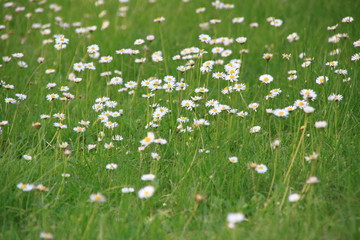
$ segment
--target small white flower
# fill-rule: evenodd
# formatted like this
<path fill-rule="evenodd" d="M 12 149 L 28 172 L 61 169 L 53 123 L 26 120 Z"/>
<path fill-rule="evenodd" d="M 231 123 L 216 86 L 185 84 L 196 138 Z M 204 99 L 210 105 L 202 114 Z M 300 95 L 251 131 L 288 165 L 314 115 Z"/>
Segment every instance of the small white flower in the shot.
<path fill-rule="evenodd" d="M 315 122 L 315 127 L 318 128 L 325 128 L 327 126 L 327 122 L 325 121 L 319 121 Z"/>
<path fill-rule="evenodd" d="M 32 156 L 28 155 L 23 155 L 23 157 L 24 159 L 29 161 L 32 160 Z"/>
<path fill-rule="evenodd" d="M 106 165 L 106 169 L 110 170 L 114 170 L 118 168 L 118 165 L 114 163 L 111 163 Z"/>
<path fill-rule="evenodd" d="M 238 162 L 238 158 L 234 156 L 235 157 L 229 157 L 229 161 L 232 163 L 237 163 Z"/>
<path fill-rule="evenodd" d="M 261 129 L 261 127 L 259 126 L 255 126 L 250 129 L 250 133 L 256 133 L 260 131 Z"/>
<path fill-rule="evenodd" d="M 289 201 L 292 202 L 296 202 L 300 200 L 301 196 L 299 194 L 295 193 L 291 194 L 290 194 L 288 198 Z"/>
<path fill-rule="evenodd" d="M 95 202 L 102 203 L 106 201 L 105 195 L 104 197 L 101 193 L 97 193 L 95 194 L 91 194 L 90 196 L 90 200 L 91 202 Z"/>
<path fill-rule="evenodd" d="M 154 194 L 155 190 L 156 189 L 152 186 L 147 186 L 139 190 L 138 194 L 139 198 L 143 199 L 144 198 L 149 198 Z"/>
<path fill-rule="evenodd" d="M 153 181 L 155 179 L 155 175 L 151 174 L 144 174 L 143 176 L 142 174 L 141 180 L 146 181 Z"/>
<path fill-rule="evenodd" d="M 263 173 L 267 172 L 268 169 L 266 165 L 262 164 L 260 164 L 256 166 L 255 171 L 259 173 Z"/>
<path fill-rule="evenodd" d="M 123 193 L 131 193 L 135 191 L 134 188 L 129 187 L 131 188 L 126 187 L 124 188 L 122 188 L 121 191 Z"/>

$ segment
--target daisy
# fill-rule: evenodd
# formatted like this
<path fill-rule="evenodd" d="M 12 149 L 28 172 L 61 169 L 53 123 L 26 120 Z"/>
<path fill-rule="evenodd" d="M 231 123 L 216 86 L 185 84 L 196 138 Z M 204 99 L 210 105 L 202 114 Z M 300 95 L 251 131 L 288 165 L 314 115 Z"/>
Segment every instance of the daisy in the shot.
<path fill-rule="evenodd" d="M 106 165 L 106 169 L 110 170 L 114 170 L 118 168 L 118 165 L 114 163 L 111 163 Z"/>
<path fill-rule="evenodd" d="M 334 68 L 338 66 L 338 61 L 330 61 L 332 62 L 327 62 L 326 65 L 331 67 L 335 67 Z"/>
<path fill-rule="evenodd" d="M 354 21 L 354 18 L 350 16 L 346 16 L 348 17 L 344 17 L 342 20 L 343 23 L 350 23 Z"/>
<path fill-rule="evenodd" d="M 266 173 L 268 169 L 266 165 L 262 164 L 258 164 L 257 166 L 256 164 L 255 170 L 256 172 L 261 173 Z"/>
<path fill-rule="evenodd" d="M 139 190 L 138 195 L 139 198 L 141 199 L 145 198 L 149 198 L 154 194 L 155 190 L 156 189 L 152 186 L 147 186 Z"/>
<path fill-rule="evenodd" d="M 131 193 L 135 191 L 134 188 L 128 187 L 130 188 L 126 187 L 124 188 L 122 188 L 121 191 L 123 193 Z"/>
<path fill-rule="evenodd" d="M 153 181 L 155 179 L 155 175 L 151 174 L 144 174 L 143 176 L 142 174 L 141 180 L 146 181 Z"/>
<path fill-rule="evenodd" d="M 261 129 L 261 127 L 259 126 L 255 126 L 250 129 L 250 133 L 256 133 L 260 131 Z"/>
<path fill-rule="evenodd" d="M 241 222 L 245 220 L 245 215 L 242 213 L 229 213 L 227 216 L 228 227 L 230 228 L 234 228 L 236 223 L 237 223 Z"/>
<path fill-rule="evenodd" d="M 354 54 L 351 58 L 351 61 L 356 61 L 360 60 L 360 53 L 358 53 Z"/>
<path fill-rule="evenodd" d="M 147 138 L 146 136 L 143 140 L 140 141 L 141 145 L 145 146 L 145 147 L 152 143 L 153 141 L 154 143 L 155 137 L 154 133 L 150 132 L 148 132 L 147 134 Z"/>
<path fill-rule="evenodd" d="M 272 76 L 268 74 L 263 74 L 265 75 L 261 75 L 259 78 L 260 81 L 266 84 L 267 84 L 273 81 L 273 77 Z"/>
<path fill-rule="evenodd" d="M 325 76 L 321 76 L 316 78 L 316 83 L 319 84 L 323 84 L 327 82 L 328 80 L 329 82 L 329 78 Z"/>
<path fill-rule="evenodd" d="M 96 44 L 94 44 L 87 47 L 87 52 L 90 53 L 95 53 L 99 51 L 100 49 L 98 45 Z"/>
<path fill-rule="evenodd" d="M 315 110 L 316 109 L 310 106 L 306 106 L 302 108 L 305 113 L 310 114 L 308 113 L 313 113 Z"/>
<path fill-rule="evenodd" d="M 24 61 L 18 61 L 17 63 L 20 68 L 27 68 L 28 66 L 26 62 Z M 47 70 L 46 73 L 48 73 Z"/>
<path fill-rule="evenodd" d="M 343 96 L 339 94 L 331 94 L 328 98 L 329 101 L 341 101 L 343 98 Z"/>
<path fill-rule="evenodd" d="M 270 25 L 277 27 L 280 27 L 282 25 L 283 21 L 280 19 L 273 19 L 270 23 Z"/>
<path fill-rule="evenodd" d="M 211 37 L 210 36 L 205 34 L 201 34 L 200 36 L 199 34 L 199 40 L 202 42 L 209 43 L 211 41 Z"/>
<path fill-rule="evenodd" d="M 287 117 L 289 114 L 288 110 L 284 109 L 276 109 L 272 112 L 275 116 L 282 117 Z"/>
<path fill-rule="evenodd" d="M 28 155 L 23 155 L 23 157 L 24 159 L 29 161 L 32 160 L 32 156 Z"/>
<path fill-rule="evenodd" d="M 241 44 L 242 44 L 246 43 L 247 39 L 246 37 L 239 37 L 235 39 L 235 41 Z"/>
<path fill-rule="evenodd" d="M 311 155 L 307 156 L 305 156 L 305 160 L 309 162 L 313 160 L 316 160 L 318 158 L 319 154 L 315 152 L 314 151 Z"/>
<path fill-rule="evenodd" d="M 289 202 L 296 202 L 300 200 L 301 196 L 299 194 L 295 193 L 291 194 L 290 194 L 288 198 Z"/>
<path fill-rule="evenodd" d="M 161 22 L 165 21 L 165 18 L 163 17 L 158 17 L 154 19 L 153 22 Z"/>
<path fill-rule="evenodd" d="M 216 115 L 220 113 L 222 112 L 220 111 L 222 111 L 220 107 L 216 107 L 214 108 L 210 110 L 209 109 L 209 114 L 212 115 Z"/>
<path fill-rule="evenodd" d="M 229 157 L 229 161 L 232 163 L 237 163 L 238 162 L 238 158 L 236 157 Z"/>
<path fill-rule="evenodd" d="M 137 39 L 136 41 L 135 39 L 134 45 L 140 45 L 144 43 L 145 41 L 142 39 Z"/>
<path fill-rule="evenodd" d="M 182 107 L 186 107 L 188 110 L 192 110 L 192 108 L 196 107 L 196 104 L 191 100 L 183 100 L 181 103 L 181 105 Z"/>
<path fill-rule="evenodd" d="M 17 188 L 21 189 L 23 191 L 29 191 L 33 190 L 35 186 L 32 184 L 27 184 L 19 183 L 18 185 L 17 183 Z"/>
<path fill-rule="evenodd" d="M 102 63 L 108 63 L 112 62 L 113 58 L 110 56 L 104 56 L 100 58 L 99 62 Z"/>
<path fill-rule="evenodd" d="M 105 195 L 104 197 L 101 193 L 97 193 L 95 194 L 91 194 L 90 196 L 90 200 L 91 202 L 104 203 L 106 200 Z"/>
<path fill-rule="evenodd" d="M 105 143 L 104 146 L 105 149 L 110 149 L 114 147 L 113 143 L 111 142 L 109 143 Z"/>
<path fill-rule="evenodd" d="M 317 128 L 324 128 L 328 125 L 326 121 L 316 121 L 314 126 Z"/>
<path fill-rule="evenodd" d="M 236 114 L 236 115 L 243 118 L 247 116 L 248 114 L 248 112 L 241 111 Z"/>
<path fill-rule="evenodd" d="M 280 146 L 281 142 L 279 139 L 274 140 L 273 143 L 272 141 L 270 145 L 271 147 L 271 148 L 275 149 Z"/>
<path fill-rule="evenodd" d="M 74 131 L 79 133 L 84 132 L 85 132 L 85 128 L 83 127 L 77 127 L 73 128 Z"/>
<path fill-rule="evenodd" d="M 167 140 L 160 138 L 158 139 L 153 140 L 155 141 L 153 142 L 158 143 L 162 145 L 163 145 L 167 143 Z"/>
<path fill-rule="evenodd" d="M 295 32 L 291 34 L 290 33 L 287 37 L 287 39 L 289 42 L 293 42 L 299 40 L 300 38 L 296 32 Z"/>
<path fill-rule="evenodd" d="M 41 232 L 39 237 L 43 239 L 53 239 L 54 237 L 54 235 L 52 233 L 48 232 Z"/>
<path fill-rule="evenodd" d="M 306 182 L 307 183 L 309 184 L 318 183 L 320 182 L 316 176 L 311 176 L 313 177 L 309 177 Z"/>
<path fill-rule="evenodd" d="M 112 140 L 117 141 L 122 141 L 123 139 L 123 137 L 119 135 L 116 135 L 112 137 Z"/>
<path fill-rule="evenodd" d="M 249 108 L 255 111 L 256 113 L 258 106 L 259 108 L 259 103 L 251 103 L 248 105 L 248 109 Z"/>

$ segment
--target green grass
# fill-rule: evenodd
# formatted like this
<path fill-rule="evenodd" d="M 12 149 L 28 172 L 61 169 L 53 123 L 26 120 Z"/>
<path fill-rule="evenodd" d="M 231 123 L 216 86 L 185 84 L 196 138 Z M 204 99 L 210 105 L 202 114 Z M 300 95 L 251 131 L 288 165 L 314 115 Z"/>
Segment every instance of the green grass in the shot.
<path fill-rule="evenodd" d="M 314 239 L 359 239 L 359 129 L 359 61 L 350 61 L 351 57 L 360 50 L 352 45 L 360 38 L 360 2 L 348 0 L 313 1 L 259 0 L 227 1 L 236 5 L 234 9 L 218 10 L 211 6 L 211 1 L 195 0 L 185 3 L 179 0 L 157 0 L 155 4 L 144 0 L 131 0 L 127 4 L 111 0 L 96 8 L 94 1 L 63 0 L 61 12 L 54 12 L 48 8 L 53 1 L 41 5 L 27 1 L 14 1 L 16 6 L 26 6 L 25 12 L 15 13 L 15 7 L 0 9 L 0 24 L 6 25 L 0 34 L 9 34 L 9 38 L 0 42 L 0 56 L 7 56 L 19 52 L 25 54 L 23 58 L 0 63 L 0 79 L 15 86 L 14 90 L 0 88 L 0 121 L 6 120 L 10 123 L 2 127 L 0 138 L 0 239 L 38 239 L 41 232 L 51 232 L 55 239 Z M 106 84 L 114 75 L 100 78 L 100 72 L 121 70 L 124 82 L 133 81 L 140 82 L 151 77 L 162 79 L 168 74 L 183 80 L 190 86 L 184 91 L 171 91 L 157 90 L 154 97 L 145 100 L 141 95 L 151 92 L 138 84 L 133 95 L 117 90 L 125 85 L 111 86 Z M 198 70 L 203 62 L 222 58 L 226 64 L 232 59 L 242 59 L 238 81 L 247 85 L 246 90 L 225 95 L 220 93 L 224 87 L 235 84 L 212 78 L 210 73 L 203 74 Z M 106 128 L 96 117 L 101 113 L 91 109 L 96 99 L 103 96 L 110 97 L 125 112 L 121 117 L 112 119 L 120 125 L 112 130 Z M 285 119 L 266 113 L 267 108 L 277 109 L 289 106 L 302 97 L 299 93 L 301 89 L 313 89 L 317 94 L 317 100 L 308 102 L 317 110 L 309 115 L 298 109 L 292 112 Z M 234 51 L 231 56 L 225 58 L 210 53 L 214 46 L 198 41 L 199 34 L 209 34 L 212 38 L 245 36 L 249 40 L 243 45 L 236 43 L 222 47 Z M 175 69 L 180 65 L 185 65 L 186 60 L 173 61 L 172 57 L 192 45 L 208 52 L 195 61 L 195 67 L 183 73 Z M 249 114 L 245 119 L 226 112 L 211 116 L 205 102 L 212 99 Z M 184 126 L 192 126 L 193 120 L 203 118 L 210 122 L 210 126 L 195 127 L 192 132 L 178 133 L 176 119 L 181 116 L 191 119 Z M 74 32 L 76 27 L 62 28 L 54 20 L 58 15 L 67 23 L 81 22 L 84 27 L 96 25 L 98 30 L 80 36 Z M 94 62 L 97 71 L 88 70 L 75 74 L 84 79 L 79 83 L 68 81 L 68 74 L 73 72 L 73 63 L 80 62 Z M 159 128 L 144 128 L 152 119 L 153 109 L 150 104 L 157 104 L 172 110 L 161 119 Z M 92 44 L 99 44 L 101 56 L 112 55 L 112 63 L 103 64 L 87 56 L 86 47 Z M 68 86 L 75 99 L 68 101 L 46 101 L 46 94 L 60 93 L 59 86 Z M 52 43 L 44 45 L 43 40 L 53 38 L 53 34 L 64 34 L 70 41 L 65 49 L 57 52 Z M 148 132 L 154 132 L 156 137 L 167 139 L 165 146 L 153 143 L 139 153 L 140 142 Z M 64 113 L 67 117 L 63 122 L 69 128 L 60 130 L 53 126 L 56 118 L 40 119 L 40 114 Z M 242 212 L 247 218 L 233 229 L 227 227 L 226 216 L 232 212 Z M 20 182 L 46 185 L 49 191 L 43 192 L 35 190 L 25 193 L 15 186 Z M 192 112 L 181 107 L 180 102 L 192 96 L 205 96 Z M 347 82 L 325 63 L 331 61 L 339 61 L 338 69 L 346 69 L 351 80 Z M 147 184 L 156 188 L 154 195 L 148 199 L 140 199 L 136 193 Z M 39 29 L 32 29 L 33 23 L 50 24 L 51 35 L 42 36 Z M 337 33 L 347 33 L 350 37 L 335 44 L 328 43 L 328 38 Z M 253 162 L 266 165 L 269 170 L 261 175 L 247 166 Z M 83 134 L 73 130 L 81 119 L 92 122 Z M 315 59 L 307 69 L 300 66 L 304 61 L 297 56 L 302 52 Z M 27 94 L 27 99 L 14 104 L 4 102 L 7 97 L 15 98 L 16 93 Z M 130 48 L 141 50 L 138 55 L 116 55 L 115 50 Z M 90 202 L 90 194 L 101 192 L 107 198 L 105 203 Z M 222 19 L 221 23 L 202 30 L 198 25 L 211 19 Z M 155 41 L 138 46 L 133 44 L 136 39 L 143 39 L 150 34 L 155 35 Z M 271 15 L 285 22 L 278 28 L 271 26 L 265 19 Z M 274 81 L 266 86 L 257 79 L 264 73 L 274 76 Z M 151 53 L 163 50 L 164 62 L 151 62 Z M 326 100 L 331 93 L 344 95 L 343 101 L 333 102 Z M 264 99 L 270 90 L 280 88 L 282 93 L 272 99 Z M 130 7 L 125 18 L 117 16 L 117 9 L 122 6 Z M 290 43 L 285 39 L 292 32 L 297 32 L 301 40 Z M 325 85 L 315 84 L 315 78 L 323 75 L 330 78 Z M 148 173 L 156 174 L 155 181 L 143 182 L 141 176 Z M 327 120 L 328 126 L 323 129 L 314 128 L 315 121 Z M 65 141 L 69 143 L 70 155 L 65 155 L 59 144 Z M 302 198 L 297 202 L 288 202 L 290 193 L 299 193 Z M 291 81 L 287 80 L 289 70 L 297 70 L 298 79 Z M 304 159 L 313 152 L 319 153 L 319 159 L 309 162 Z M 280 148 L 272 149 L 269 144 L 276 139 L 282 140 Z M 256 113 L 246 106 L 253 102 L 261 103 Z M 321 183 L 305 184 L 309 176 L 316 176 Z M 123 187 L 134 187 L 136 192 L 127 194 L 120 193 Z M 351 23 L 341 23 L 341 18 L 351 15 L 356 20 Z M 111 171 L 104 168 L 109 162 L 118 164 L 118 169 Z M 245 22 L 238 24 L 231 24 L 233 17 L 245 17 Z M 259 133 L 249 134 L 250 128 L 257 125 L 263 127 Z M 261 58 L 265 52 L 274 53 L 269 63 Z M 206 86 L 209 93 L 194 93 L 195 88 Z M 341 51 L 339 55 L 329 56 L 329 52 L 338 47 Z M 119 142 L 110 140 L 117 133 L 125 139 Z M 19 68 L 17 60 L 24 60 L 29 68 Z M 104 19 L 110 22 L 108 29 L 100 30 Z M 292 58 L 288 61 L 280 57 L 284 53 L 292 53 Z M 144 64 L 134 63 L 135 58 L 147 57 Z M 157 152 L 161 156 L 160 160 L 151 159 L 151 152 Z M 327 26 L 338 24 L 337 31 L 326 31 Z M 161 23 L 154 23 L 153 19 L 162 16 L 167 19 Z M 115 147 L 105 150 L 104 144 L 112 141 Z M 206 12 L 196 14 L 195 9 L 206 6 Z M 240 160 L 234 164 L 227 159 L 235 155 Z M 98 144 L 92 152 L 86 149 L 88 144 Z M 102 130 L 105 134 L 104 140 L 98 142 L 98 135 Z M 222 65 L 214 67 L 213 72 L 225 71 Z M 57 83 L 56 87 L 50 90 L 45 87 L 49 83 Z M 259 28 L 249 28 L 251 22 L 259 22 Z M 45 75 L 45 69 L 56 69 L 55 73 Z M 238 54 L 243 47 L 251 51 L 247 54 Z M 14 17 L 12 21 L 3 20 L 8 13 Z M 37 57 L 44 57 L 46 61 L 40 65 L 37 61 Z M 198 193 L 204 198 L 201 202 L 194 201 Z M 23 160 L 25 154 L 34 157 L 31 161 Z M 102 10 L 108 11 L 103 18 L 97 17 Z M 33 122 L 41 122 L 41 128 L 32 127 Z M 35 13 L 35 8 L 44 8 L 44 13 Z M 26 18 L 25 13 L 34 13 L 31 19 Z M 61 173 L 70 173 L 71 177 L 63 178 Z M 198 151 L 205 148 L 209 153 Z"/>

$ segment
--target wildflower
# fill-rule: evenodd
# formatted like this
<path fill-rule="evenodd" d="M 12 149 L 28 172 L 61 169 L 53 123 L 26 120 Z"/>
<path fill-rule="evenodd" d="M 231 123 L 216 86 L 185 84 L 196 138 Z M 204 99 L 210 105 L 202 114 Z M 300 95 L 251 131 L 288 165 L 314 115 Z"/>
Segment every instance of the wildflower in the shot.
<path fill-rule="evenodd" d="M 270 25 L 277 27 L 280 27 L 282 25 L 283 21 L 280 19 L 273 19 L 270 23 Z"/>
<path fill-rule="evenodd" d="M 286 53 L 282 54 L 282 57 L 287 60 L 290 60 L 291 56 L 291 54 L 287 54 Z"/>
<path fill-rule="evenodd" d="M 98 45 L 94 44 L 87 47 L 87 52 L 92 54 L 98 52 L 100 50 Z"/>
<path fill-rule="evenodd" d="M 229 161 L 232 163 L 237 163 L 238 162 L 238 158 L 236 157 L 229 157 Z"/>
<path fill-rule="evenodd" d="M 259 126 L 255 126 L 250 129 L 250 133 L 256 133 L 260 131 L 261 129 L 261 127 Z"/>
<path fill-rule="evenodd" d="M 95 148 L 96 148 L 97 145 L 95 144 L 90 144 L 87 146 L 88 150 L 89 151 Z"/>
<path fill-rule="evenodd" d="M 230 228 L 234 228 L 236 223 L 237 223 L 241 222 L 245 220 L 245 215 L 242 213 L 229 213 L 227 216 L 228 227 Z"/>
<path fill-rule="evenodd" d="M 104 146 L 105 149 L 110 149 L 114 147 L 113 143 L 111 142 L 109 143 L 105 143 Z"/>
<path fill-rule="evenodd" d="M 140 142 L 142 145 L 146 147 L 147 146 L 153 142 L 154 142 L 155 138 L 155 137 L 154 133 L 150 132 L 148 132 L 147 135 L 147 137 L 146 137 L 142 140 Z"/>
<path fill-rule="evenodd" d="M 348 17 L 344 17 L 342 20 L 343 23 L 350 23 L 354 21 L 354 18 L 350 16 L 346 16 Z"/>
<path fill-rule="evenodd" d="M 358 53 L 354 54 L 351 58 L 351 61 L 356 61 L 360 60 L 360 53 Z"/>
<path fill-rule="evenodd" d="M 315 127 L 318 128 L 325 128 L 327 126 L 327 122 L 325 121 L 319 121 L 315 122 Z"/>
<path fill-rule="evenodd" d="M 142 174 L 141 180 L 146 181 L 153 181 L 155 179 L 155 175 L 151 174 L 144 174 L 143 176 Z"/>
<path fill-rule="evenodd" d="M 287 39 L 289 42 L 293 42 L 299 40 L 300 38 L 296 32 L 295 32 L 291 34 L 290 33 L 287 37 Z"/>
<path fill-rule="evenodd" d="M 288 198 L 289 202 L 296 202 L 300 200 L 301 196 L 299 194 L 295 193 L 291 194 L 290 194 Z"/>
<path fill-rule="evenodd" d="M 335 70 L 335 74 L 336 73 L 340 75 L 347 75 L 348 74 L 347 70 L 341 69 L 337 69 L 339 70 Z"/>
<path fill-rule="evenodd" d="M 77 127 L 73 128 L 74 131 L 79 133 L 84 132 L 85 132 L 85 128 L 81 127 Z"/>
<path fill-rule="evenodd" d="M 122 188 L 121 191 L 123 193 L 131 193 L 135 191 L 134 188 L 129 187 L 131 188 L 126 187 L 124 188 Z"/>
<path fill-rule="evenodd" d="M 118 165 L 114 163 L 111 163 L 106 165 L 106 169 L 110 170 L 114 170 L 118 168 Z"/>
<path fill-rule="evenodd" d="M 200 36 L 199 34 L 199 40 L 202 42 L 209 43 L 211 41 L 211 37 L 210 36 L 205 34 L 201 34 Z"/>
<path fill-rule="evenodd" d="M 45 239 L 53 239 L 54 237 L 55 236 L 51 233 L 47 232 L 41 232 L 39 237 Z"/>
<path fill-rule="evenodd" d="M 273 55 L 274 54 L 269 53 L 265 53 L 265 55 L 264 53 L 262 58 L 268 61 L 272 59 Z"/>
<path fill-rule="evenodd" d="M 290 114 L 289 113 L 287 109 L 275 109 L 273 112 L 274 115 L 280 117 L 286 117 Z"/>
<path fill-rule="evenodd" d="M 42 184 L 38 184 L 35 188 L 36 190 L 43 191 L 49 191 L 49 189 L 45 186 Z"/>
<path fill-rule="evenodd" d="M 241 44 L 242 44 L 246 43 L 247 39 L 246 37 L 239 37 L 235 39 L 235 41 Z"/>
<path fill-rule="evenodd" d="M 193 110 L 191 109 L 197 106 L 196 105 L 193 101 L 189 100 L 184 100 L 181 102 L 181 106 L 184 107 L 185 107 L 189 110 Z"/>
<path fill-rule="evenodd" d="M 303 106 L 303 111 L 306 113 L 313 113 L 315 110 L 316 109 L 310 106 L 305 106 L 304 108 Z"/>
<path fill-rule="evenodd" d="M 323 84 L 327 82 L 328 80 L 329 82 L 329 78 L 325 76 L 321 76 L 316 78 L 316 83 L 319 84 Z"/>
<path fill-rule="evenodd" d="M 255 171 L 258 173 L 266 173 L 268 169 L 266 165 L 262 164 L 258 164 L 257 166 L 256 164 Z"/>
<path fill-rule="evenodd" d="M 151 156 L 153 159 L 160 160 L 161 158 L 159 154 L 154 152 L 153 153 L 152 151 Z"/>
<path fill-rule="evenodd" d="M 17 188 L 21 189 L 23 191 L 29 191 L 33 190 L 35 186 L 32 184 L 27 184 L 19 183 L 18 185 L 17 183 Z"/>
<path fill-rule="evenodd" d="M 23 157 L 24 159 L 29 161 L 32 160 L 32 156 L 28 155 L 23 155 Z"/>
<path fill-rule="evenodd" d="M 265 75 L 261 75 L 259 78 L 260 81 L 266 84 L 267 84 L 273 81 L 273 77 L 272 76 L 268 74 L 263 74 Z"/>
<path fill-rule="evenodd" d="M 259 103 L 251 103 L 248 105 L 248 109 L 249 108 L 255 111 L 256 113 L 258 106 L 259 108 Z"/>
<path fill-rule="evenodd" d="M 90 196 L 90 200 L 91 202 L 104 203 L 106 200 L 105 195 L 104 197 L 101 193 L 97 193 L 95 194 L 91 194 Z"/>
<path fill-rule="evenodd" d="M 152 186 L 147 186 L 139 190 L 138 195 L 139 198 L 141 199 L 145 198 L 149 198 L 154 194 L 155 190 L 156 189 Z"/>
<path fill-rule="evenodd" d="M 314 152 L 310 155 L 309 156 L 305 156 L 305 160 L 309 162 L 313 160 L 317 160 L 317 159 L 319 155 L 318 153 Z"/>
<path fill-rule="evenodd" d="M 112 62 L 113 58 L 110 56 L 104 56 L 100 58 L 99 62 L 102 63 L 108 63 Z"/>
<path fill-rule="evenodd" d="M 165 21 L 165 18 L 163 17 L 158 17 L 154 19 L 153 22 L 161 22 Z"/>
<path fill-rule="evenodd" d="M 341 101 L 343 98 L 343 96 L 339 94 L 331 94 L 328 98 L 329 101 Z"/>
<path fill-rule="evenodd" d="M 281 141 L 277 139 L 275 140 L 272 142 L 271 142 L 270 146 L 274 149 L 275 149 L 280 146 L 281 142 Z"/>
<path fill-rule="evenodd" d="M 321 181 L 319 180 L 318 179 L 316 176 L 311 176 L 313 177 L 309 177 L 307 181 L 305 182 L 309 184 L 319 183 Z"/>

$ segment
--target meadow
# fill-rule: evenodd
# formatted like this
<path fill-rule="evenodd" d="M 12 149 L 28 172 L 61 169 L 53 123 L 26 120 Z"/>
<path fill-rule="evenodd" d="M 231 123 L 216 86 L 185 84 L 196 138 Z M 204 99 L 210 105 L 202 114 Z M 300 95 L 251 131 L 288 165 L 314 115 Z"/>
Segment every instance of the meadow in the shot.
<path fill-rule="evenodd" d="M 0 13 L 0 240 L 38 239 L 64 239 L 71 240 L 94 239 L 262 239 L 351 240 L 360 239 L 359 142 L 360 97 L 358 80 L 360 71 L 360 1 L 346 0 L 241 0 L 62 0 L 20 0 L 1 1 Z"/>

